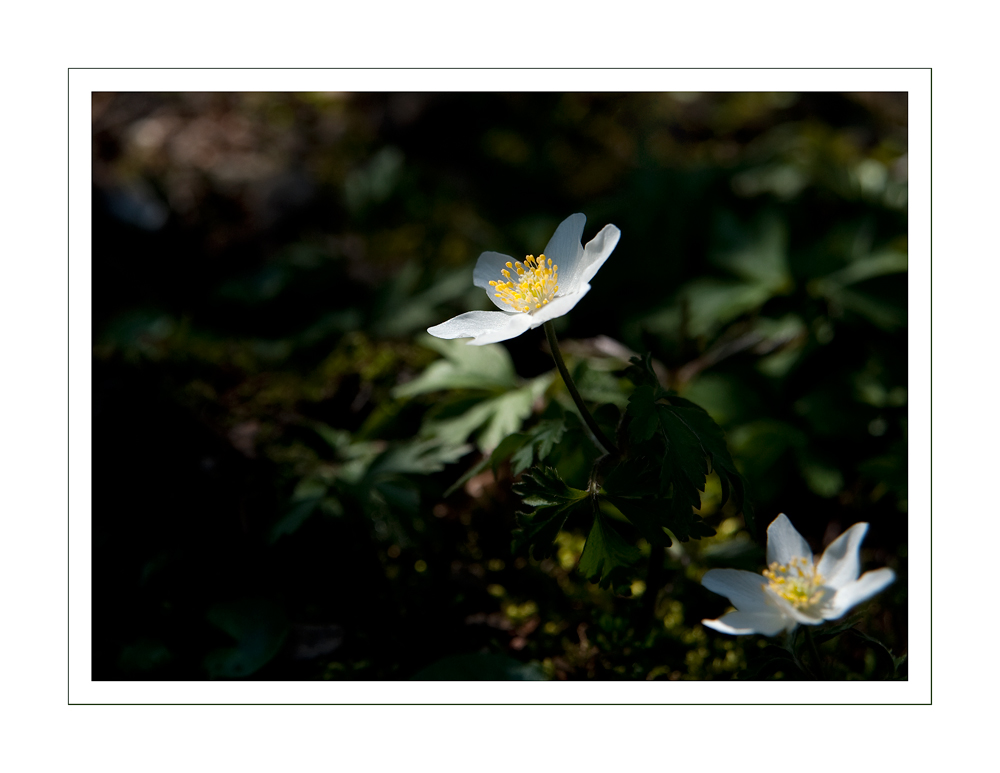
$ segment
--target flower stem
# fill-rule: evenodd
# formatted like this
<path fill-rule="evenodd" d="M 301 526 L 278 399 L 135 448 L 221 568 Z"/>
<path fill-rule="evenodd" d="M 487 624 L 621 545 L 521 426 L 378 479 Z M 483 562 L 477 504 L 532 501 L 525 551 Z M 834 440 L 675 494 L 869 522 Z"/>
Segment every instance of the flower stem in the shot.
<path fill-rule="evenodd" d="M 816 666 L 821 679 L 826 679 L 825 669 L 817 646 L 813 637 L 809 626 L 804 626 L 806 638 L 810 647 L 811 651 L 816 662 Z"/>
<path fill-rule="evenodd" d="M 610 441 L 599 427 L 585 404 L 574 383 L 563 360 L 551 319 L 543 325 L 553 358 L 565 384 L 573 399 L 579 411 L 581 416 L 595 438 L 605 451 L 616 457 L 620 455 L 616 446 Z"/>
<path fill-rule="evenodd" d="M 797 668 L 807 677 L 811 679 L 815 679 L 814 674 L 805 665 L 799 657 L 796 651 L 796 640 L 801 626 L 798 626 L 786 635 L 786 649 L 790 654 Z"/>

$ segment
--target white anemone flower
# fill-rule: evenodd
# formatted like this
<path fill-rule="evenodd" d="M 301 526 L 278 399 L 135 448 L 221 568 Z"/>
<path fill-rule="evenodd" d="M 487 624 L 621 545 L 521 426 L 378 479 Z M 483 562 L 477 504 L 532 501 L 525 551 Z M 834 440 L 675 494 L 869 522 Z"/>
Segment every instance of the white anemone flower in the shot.
<path fill-rule="evenodd" d="M 783 513 L 768 526 L 767 553 L 768 568 L 761 575 L 734 569 L 711 569 L 704 576 L 701 583 L 711 591 L 727 597 L 736 609 L 715 620 L 702 620 L 703 625 L 724 633 L 738 635 L 759 633 L 770 637 L 784 630 L 790 633 L 798 624 L 813 625 L 840 618 L 853 606 L 875 595 L 894 581 L 895 575 L 889 567 L 871 571 L 860 576 L 860 545 L 868 528 L 867 522 L 854 524 L 830 544 L 816 564 L 808 544 Z"/>
<path fill-rule="evenodd" d="M 569 217 L 560 224 L 546 246 L 543 254 L 535 257 L 529 254 L 522 263 L 497 252 L 484 252 L 479 257 L 473 275 L 475 285 L 483 288 L 500 311 L 469 311 L 428 329 L 428 333 L 443 339 L 472 338 L 469 344 L 482 345 L 511 339 L 550 320 L 568 313 L 591 288 L 589 283 L 617 245 L 621 231 L 614 225 L 607 225 L 584 247 L 580 242 L 587 217 L 579 212 Z"/>

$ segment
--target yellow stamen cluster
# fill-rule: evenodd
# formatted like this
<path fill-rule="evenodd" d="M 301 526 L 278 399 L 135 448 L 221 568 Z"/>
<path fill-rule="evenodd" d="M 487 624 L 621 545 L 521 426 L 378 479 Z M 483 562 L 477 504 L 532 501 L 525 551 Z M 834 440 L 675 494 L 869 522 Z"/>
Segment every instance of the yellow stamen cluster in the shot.
<path fill-rule="evenodd" d="M 506 281 L 492 281 L 488 283 L 496 289 L 495 296 L 514 310 L 529 313 L 541 308 L 550 302 L 558 290 L 557 278 L 558 266 L 553 264 L 551 259 L 546 259 L 543 254 L 536 258 L 528 254 L 523 264 L 519 261 L 506 263 L 507 268 L 500 270 Z M 512 270 L 517 276 L 511 275 Z"/>
<path fill-rule="evenodd" d="M 781 597 L 785 599 L 798 609 L 810 607 L 821 601 L 825 595 L 823 587 L 824 579 L 817 571 L 809 559 L 802 557 L 795 557 L 786 566 L 774 561 L 763 574 L 769 581 L 769 588 Z"/>

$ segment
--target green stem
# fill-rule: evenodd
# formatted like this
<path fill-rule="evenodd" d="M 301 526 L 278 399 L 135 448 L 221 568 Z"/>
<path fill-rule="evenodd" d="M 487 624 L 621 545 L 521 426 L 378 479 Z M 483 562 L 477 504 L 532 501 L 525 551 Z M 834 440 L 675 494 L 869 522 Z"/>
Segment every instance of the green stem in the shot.
<path fill-rule="evenodd" d="M 620 455 L 618 449 L 605 435 L 596 422 L 586 406 L 569 373 L 561 354 L 551 319 L 543 325 L 553 358 L 565 384 L 573 399 L 584 421 L 600 445 L 610 454 L 616 457 Z"/>
<path fill-rule="evenodd" d="M 800 659 L 796 651 L 796 641 L 799 632 L 800 626 L 798 626 L 786 635 L 786 649 L 790 654 L 797 668 L 807 677 L 811 679 L 816 679 L 813 674 Z"/>
<path fill-rule="evenodd" d="M 817 665 L 817 668 L 821 679 L 826 679 L 825 669 L 817 646 L 813 637 L 809 626 L 803 626 L 805 629 L 805 634 L 812 653 Z"/>

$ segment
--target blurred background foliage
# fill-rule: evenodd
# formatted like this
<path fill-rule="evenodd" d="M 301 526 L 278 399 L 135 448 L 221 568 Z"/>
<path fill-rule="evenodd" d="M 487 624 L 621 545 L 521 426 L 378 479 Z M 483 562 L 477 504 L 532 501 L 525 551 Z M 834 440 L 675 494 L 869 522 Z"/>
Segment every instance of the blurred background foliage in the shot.
<path fill-rule="evenodd" d="M 576 569 L 587 535 L 567 521 L 549 558 L 512 550 L 518 473 L 540 453 L 572 483 L 593 451 L 548 356 L 541 328 L 501 345 L 480 348 L 430 338 L 422 331 L 464 310 L 493 307 L 470 279 L 479 252 L 538 253 L 562 218 L 580 210 L 589 217 L 584 242 L 607 222 L 624 234 L 585 301 L 556 324 L 568 362 L 599 420 L 613 423 L 628 398 L 620 375 L 631 354 L 650 351 L 662 383 L 706 408 L 722 427 L 764 525 L 784 511 L 818 552 L 852 522 L 872 524 L 862 552 L 864 568 L 891 566 L 898 581 L 868 605 L 855 635 L 822 644 L 841 678 L 884 678 L 896 670 L 868 633 L 899 655 L 906 650 L 907 444 L 907 103 L 905 94 L 173 94 L 126 93 L 93 95 L 93 666 L 95 679 L 544 679 L 727 679 L 742 675 L 795 677 L 791 669 L 752 670 L 767 650 L 761 637 L 728 637 L 703 629 L 698 621 L 723 613 L 727 601 L 701 588 L 699 578 L 713 565 L 761 570 L 764 552 L 710 483 L 700 512 L 719 532 L 713 538 L 672 545 L 661 564 L 645 543 L 629 596 L 588 583 Z M 511 433 L 520 433 L 519 455 L 493 467 L 488 454 Z"/>

